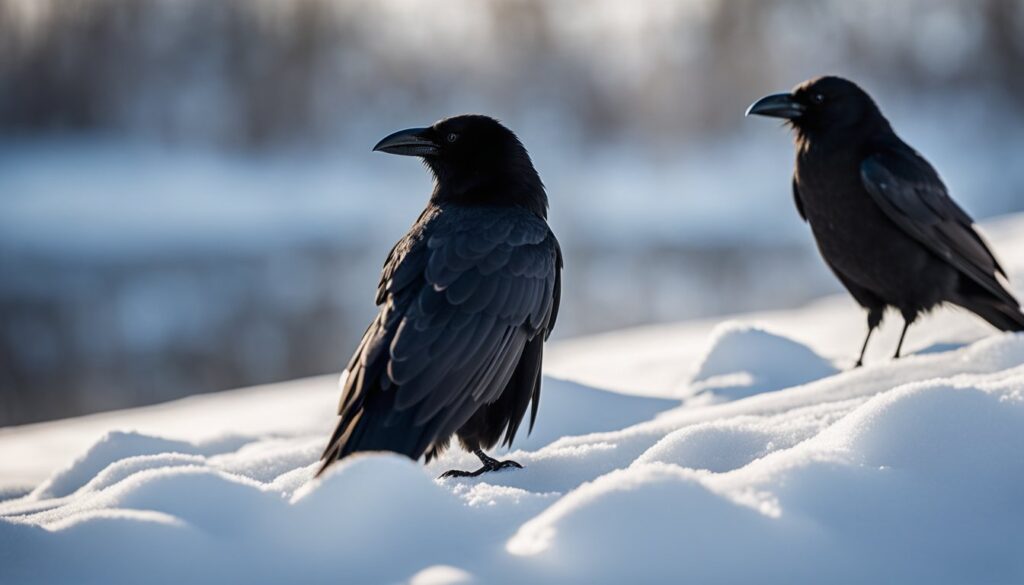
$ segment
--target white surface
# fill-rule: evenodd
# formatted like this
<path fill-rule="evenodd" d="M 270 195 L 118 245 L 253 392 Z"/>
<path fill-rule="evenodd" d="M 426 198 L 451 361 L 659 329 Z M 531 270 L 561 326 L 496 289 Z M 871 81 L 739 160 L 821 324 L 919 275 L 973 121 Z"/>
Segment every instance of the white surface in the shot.
<path fill-rule="evenodd" d="M 427 467 L 393 455 L 366 455 L 341 463 L 321 481 L 308 481 L 330 426 L 337 397 L 333 379 L 322 378 L 193 398 L 142 409 L 0 430 L 0 477 L 9 496 L 30 485 L 32 492 L 0 503 L 0 582 L 134 582 L 556 583 L 691 582 L 700 583 L 982 583 L 1024 582 L 1024 357 L 1024 335 L 998 334 L 968 314 L 940 309 L 911 330 L 906 349 L 916 353 L 894 363 L 888 360 L 901 324 L 893 318 L 874 340 L 865 369 L 832 373 L 850 364 L 863 336 L 864 314 L 839 296 L 799 310 L 736 317 L 726 325 L 704 322 L 648 328 L 562 343 L 552 349 L 537 430 L 510 455 L 526 467 L 467 480 L 434 480 L 443 469 L 476 467 L 474 457 L 455 450 Z M 1018 284 L 1024 268 L 1024 218 L 1017 216 L 990 226 L 987 232 Z"/>

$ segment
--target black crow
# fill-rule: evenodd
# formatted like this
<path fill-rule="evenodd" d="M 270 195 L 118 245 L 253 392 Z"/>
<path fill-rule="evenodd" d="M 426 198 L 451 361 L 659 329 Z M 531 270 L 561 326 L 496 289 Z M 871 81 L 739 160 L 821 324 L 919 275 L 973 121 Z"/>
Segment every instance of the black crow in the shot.
<path fill-rule="evenodd" d="M 427 462 L 444 452 L 454 434 L 462 446 L 478 456 L 483 466 L 475 472 L 451 470 L 444 476 L 475 476 L 484 472 L 521 465 L 513 461 L 498 461 L 483 453 L 500 441 L 510 446 L 531 402 L 530 429 L 535 421 L 540 397 L 543 345 L 555 324 L 560 300 L 562 257 L 558 242 L 546 223 L 548 201 L 545 189 L 524 146 L 513 133 L 491 117 L 464 115 L 439 121 L 432 126 L 398 131 L 381 140 L 373 150 L 394 154 L 420 157 L 435 177 L 434 189 L 428 204 L 408 233 L 394 246 L 385 262 L 375 298 L 379 309 L 346 369 L 339 408 L 340 420 L 322 456 L 321 474 L 332 462 L 359 451 L 388 450 L 417 460 L 425 454 Z"/>
<path fill-rule="evenodd" d="M 997 275 L 1007 276 L 968 216 L 951 198 L 933 166 L 897 136 L 870 96 L 853 82 L 830 75 L 804 82 L 789 93 L 770 95 L 752 104 L 746 113 L 787 119 L 794 129 L 797 154 L 792 188 L 798 213 L 809 223 L 824 260 L 857 302 L 867 310 L 868 331 L 856 365 L 862 365 L 869 338 L 889 306 L 900 310 L 905 323 L 894 357 L 898 359 L 906 331 L 918 315 L 946 302 L 968 309 L 1003 331 L 1024 331 L 1024 314 Z"/>

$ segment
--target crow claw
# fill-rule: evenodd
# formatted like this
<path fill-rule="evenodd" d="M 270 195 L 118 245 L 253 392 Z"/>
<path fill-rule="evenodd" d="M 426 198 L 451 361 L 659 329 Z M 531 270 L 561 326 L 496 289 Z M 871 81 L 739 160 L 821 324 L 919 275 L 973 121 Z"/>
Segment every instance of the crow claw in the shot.
<path fill-rule="evenodd" d="M 515 461 L 511 460 L 500 461 L 488 456 L 478 449 L 474 451 L 483 464 L 481 468 L 471 472 L 462 470 L 455 469 L 449 470 L 440 475 L 438 479 L 442 479 L 456 477 L 476 477 L 484 473 L 492 471 L 496 471 L 509 468 L 516 468 L 523 469 L 522 465 Z"/>

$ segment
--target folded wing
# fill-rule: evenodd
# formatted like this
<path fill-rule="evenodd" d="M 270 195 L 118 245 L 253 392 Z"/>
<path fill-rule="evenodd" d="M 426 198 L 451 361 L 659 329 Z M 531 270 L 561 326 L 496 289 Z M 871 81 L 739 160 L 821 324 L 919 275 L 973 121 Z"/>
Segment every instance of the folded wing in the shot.
<path fill-rule="evenodd" d="M 972 219 L 950 198 L 944 185 L 936 172 L 927 161 L 912 149 L 903 144 L 881 146 L 863 161 L 860 170 L 864 187 L 889 218 L 924 246 L 1000 300 L 1015 306 L 1016 301 L 997 279 L 996 274 L 1006 274 L 974 226 Z"/>
<path fill-rule="evenodd" d="M 435 442 L 451 436 L 480 406 L 497 400 L 512 376 L 529 341 L 550 331 L 556 316 L 560 255 L 557 242 L 543 219 L 527 211 L 480 208 L 435 208 L 427 210 L 407 236 L 394 247 L 385 265 L 377 295 L 380 310 L 348 366 L 339 412 L 340 422 L 323 456 L 327 463 L 355 451 L 387 449 L 418 458 Z"/>

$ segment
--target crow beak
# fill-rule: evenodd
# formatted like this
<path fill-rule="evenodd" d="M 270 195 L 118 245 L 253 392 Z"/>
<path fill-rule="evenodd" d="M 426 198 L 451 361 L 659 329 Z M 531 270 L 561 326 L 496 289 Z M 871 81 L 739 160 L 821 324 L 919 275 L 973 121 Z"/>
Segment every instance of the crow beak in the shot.
<path fill-rule="evenodd" d="M 747 109 L 745 116 L 756 115 L 781 118 L 793 120 L 801 117 L 806 108 L 803 104 L 796 100 L 795 95 L 788 93 L 782 93 L 765 96 L 754 103 Z"/>
<path fill-rule="evenodd" d="M 379 151 L 392 154 L 408 156 L 428 156 L 438 154 L 439 150 L 437 143 L 431 137 L 434 131 L 430 128 L 410 128 L 393 133 L 381 140 L 374 146 L 373 151 Z"/>

